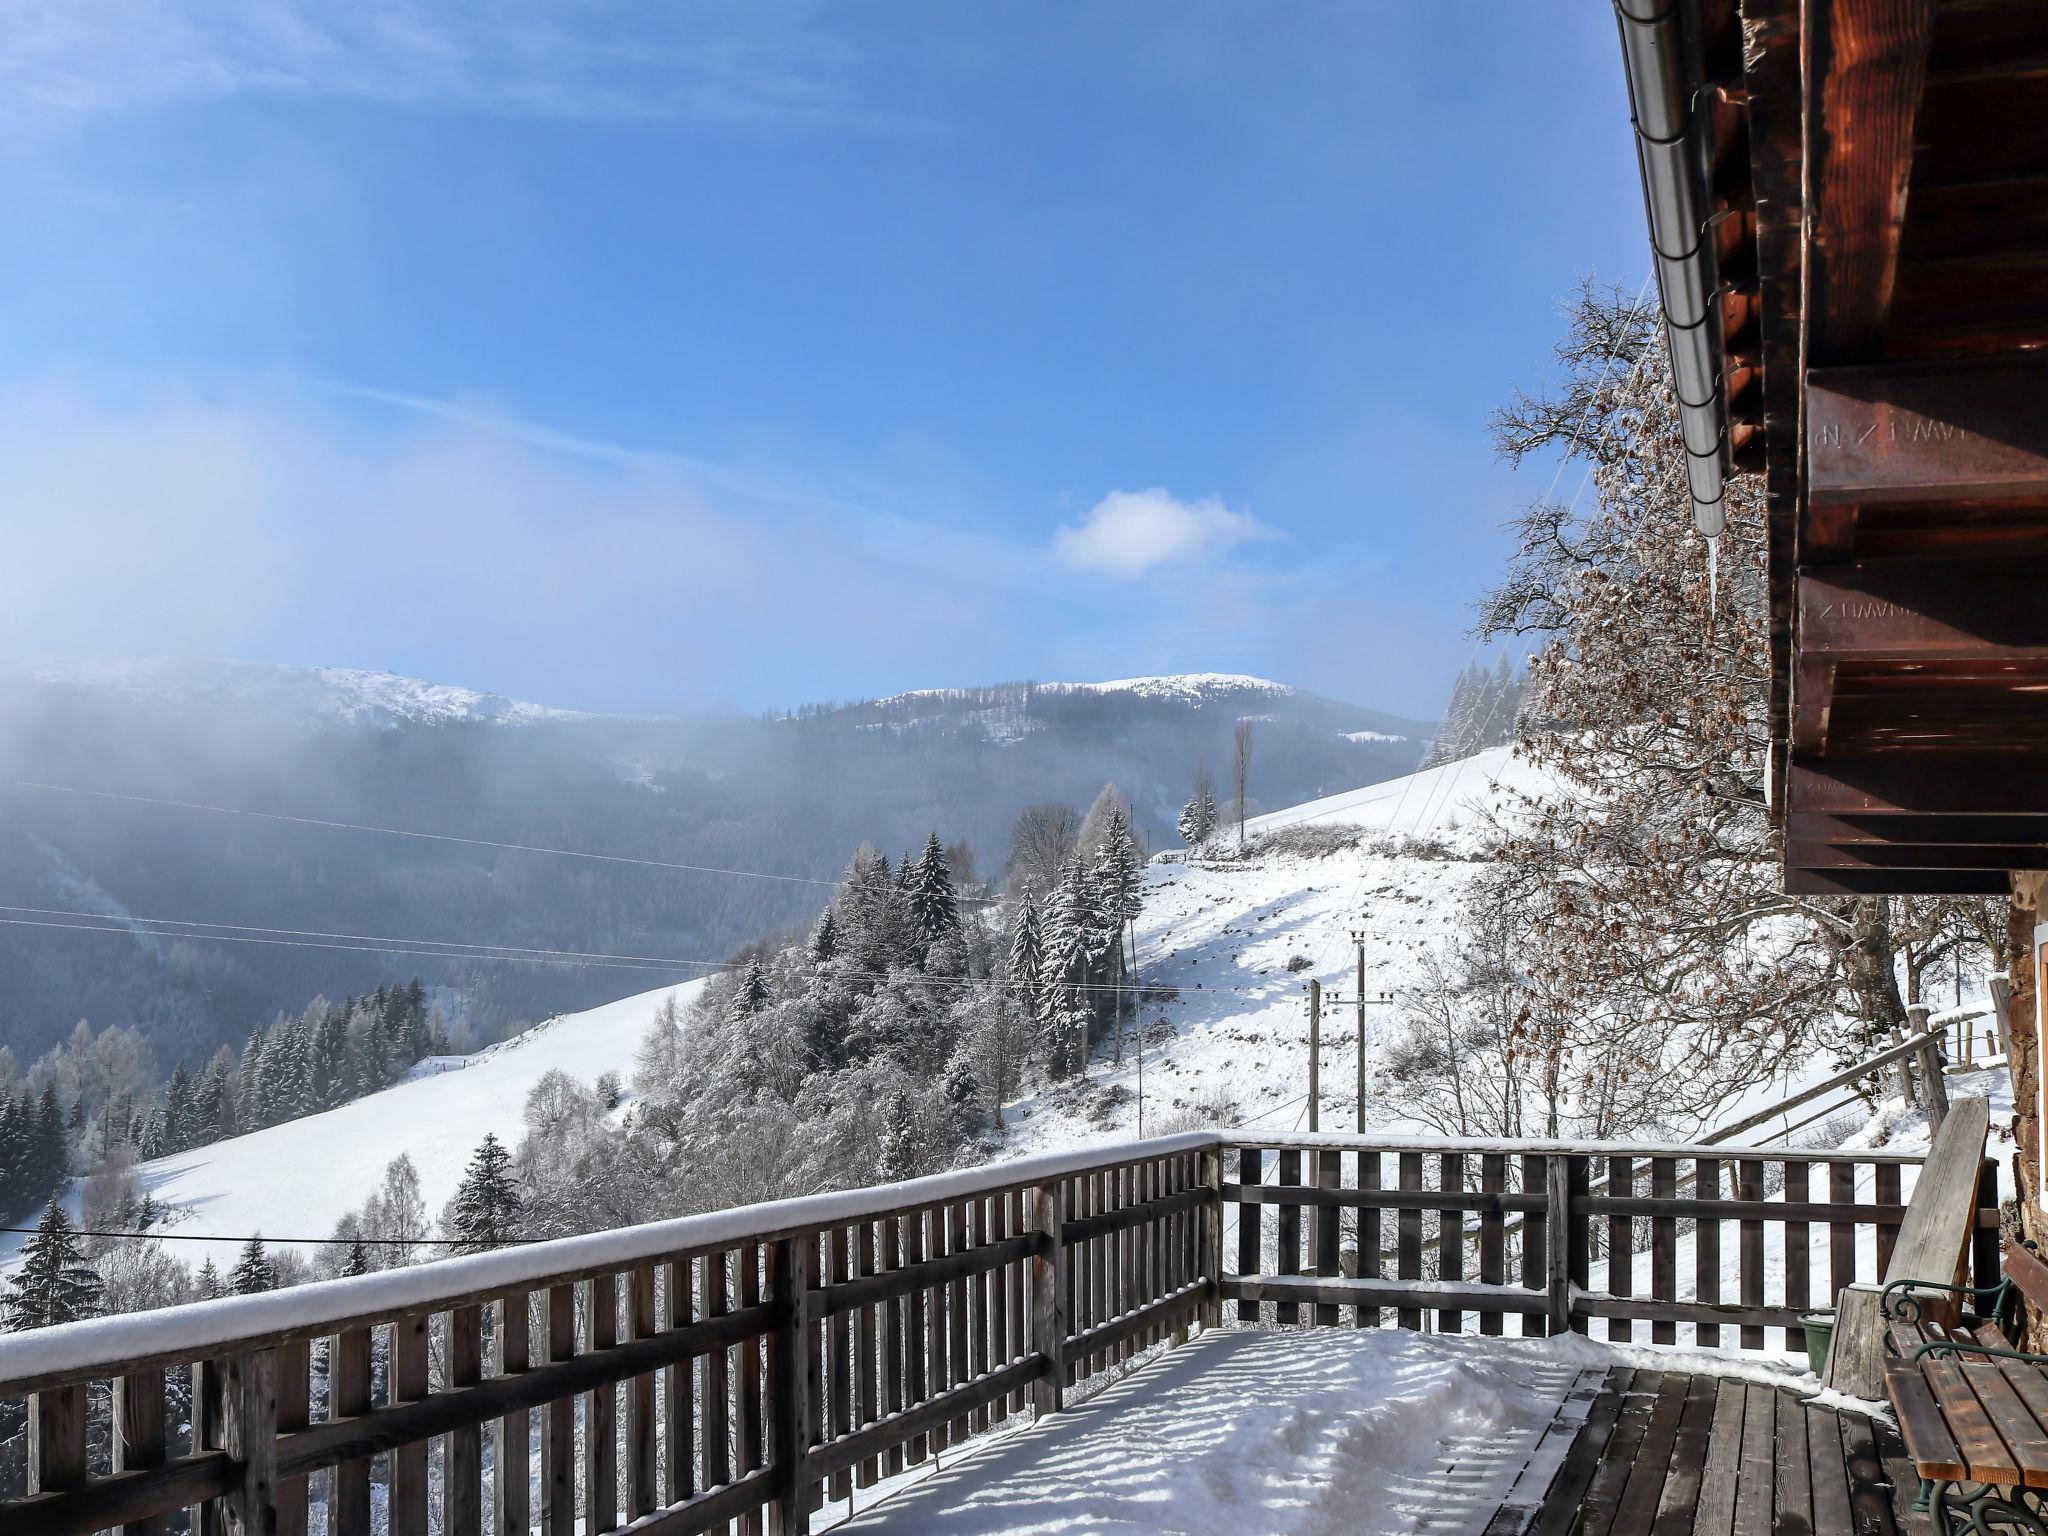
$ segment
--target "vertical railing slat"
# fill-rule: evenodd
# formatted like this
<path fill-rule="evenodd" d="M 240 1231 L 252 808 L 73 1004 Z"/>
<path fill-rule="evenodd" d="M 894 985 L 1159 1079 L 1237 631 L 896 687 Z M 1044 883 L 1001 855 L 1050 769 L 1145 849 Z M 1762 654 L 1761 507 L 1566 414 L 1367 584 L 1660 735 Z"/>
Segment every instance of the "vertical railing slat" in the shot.
<path fill-rule="evenodd" d="M 1606 1291 L 1615 1297 L 1626 1298 L 1633 1295 L 1633 1217 L 1611 1212 L 1606 1223 Z M 1631 1155 L 1607 1158 L 1607 1193 L 1610 1198 L 1631 1198 L 1634 1193 L 1634 1160 Z M 1630 1340 L 1633 1326 L 1628 1319 L 1609 1318 L 1605 1327 L 1609 1340 Z"/>
<path fill-rule="evenodd" d="M 658 1449 L 655 1374 L 646 1373 L 632 1379 L 625 1390 L 625 1424 L 623 1456 L 626 1473 L 626 1517 L 631 1520 L 650 1513 L 658 1506 Z M 651 1263 L 638 1265 L 626 1273 L 628 1336 L 636 1341 L 652 1338 L 660 1331 L 656 1311 L 657 1289 L 655 1267 Z"/>
<path fill-rule="evenodd" d="M 1744 1218 L 1739 1222 L 1740 1300 L 1745 1307 L 1762 1307 L 1765 1297 L 1765 1272 L 1764 1224 L 1761 1219 Z M 1764 1164 L 1760 1159 L 1738 1160 L 1738 1199 L 1760 1204 L 1764 1197 Z M 1760 1349 L 1766 1347 L 1766 1330 L 1761 1325 L 1744 1324 L 1740 1333 L 1741 1348 Z"/>
<path fill-rule="evenodd" d="M 883 1307 L 872 1304 L 861 1307 L 855 1320 L 855 1361 L 853 1424 L 858 1427 L 874 1422 L 879 1416 L 883 1399 L 880 1388 Z M 856 1275 L 864 1277 L 879 1273 L 875 1222 L 866 1219 L 858 1223 L 854 1234 Z M 881 1461 L 872 1455 L 858 1463 L 854 1470 L 856 1487 L 871 1488 L 881 1477 Z"/>
<path fill-rule="evenodd" d="M 827 1323 L 829 1400 L 826 1433 L 829 1438 L 841 1437 L 853 1429 L 853 1319 L 843 1311 L 832 1316 Z M 851 1228 L 841 1223 L 830 1230 L 830 1279 L 834 1285 L 843 1285 L 852 1278 L 853 1245 Z M 834 1500 L 850 1498 L 853 1485 L 851 1467 L 833 1473 L 826 1494 Z"/>
<path fill-rule="evenodd" d="M 1505 1284 L 1505 1224 L 1503 1212 L 1496 1205 L 1481 1212 L 1478 1224 L 1479 1278 L 1482 1284 L 1501 1285 Z M 1483 1153 L 1481 1157 L 1481 1193 L 1498 1196 L 1505 1192 L 1507 1181 L 1507 1157 L 1499 1153 Z M 1498 1336 L 1504 1332 L 1504 1315 L 1490 1306 L 1478 1319 L 1481 1335 Z"/>
<path fill-rule="evenodd" d="M 1358 1215 L 1358 1273 L 1363 1279 L 1381 1279 L 1383 1266 L 1382 1253 L 1383 1241 L 1382 1208 L 1376 1205 L 1361 1206 Z M 1357 1153 L 1356 1183 L 1361 1192 L 1378 1192 L 1382 1185 L 1381 1154 L 1375 1149 Z M 1360 1326 L 1379 1327 L 1382 1321 L 1382 1310 L 1376 1306 L 1357 1308 L 1357 1321 Z"/>
<path fill-rule="evenodd" d="M 968 1350 L 970 1333 L 969 1292 L 973 1283 L 971 1279 L 964 1277 L 948 1284 L 948 1370 L 945 1380 L 949 1386 L 963 1385 L 969 1378 Z M 968 1233 L 967 1204 L 956 1202 L 945 1208 L 948 1251 L 955 1254 L 967 1252 L 972 1246 Z M 969 1421 L 964 1414 L 949 1424 L 949 1435 L 953 1444 L 963 1440 L 969 1432 Z"/>
<path fill-rule="evenodd" d="M 28 1450 L 29 1490 L 30 1494 L 70 1492 L 84 1487 L 88 1478 L 86 1385 L 79 1383 L 50 1388 L 31 1395 L 28 1420 L 29 1445 Z"/>
<path fill-rule="evenodd" d="M 1524 1213 L 1521 1232 L 1521 1284 L 1537 1296 L 1546 1295 L 1550 1270 L 1550 1244 L 1552 1240 L 1545 1211 L 1540 1209 Z M 1547 1190 L 1548 1159 L 1541 1154 L 1522 1154 L 1519 1160 L 1522 1190 L 1524 1194 L 1542 1196 Z M 1520 1332 L 1522 1337 L 1542 1337 L 1548 1332 L 1548 1305 L 1541 1309 L 1529 1308 L 1520 1315 Z"/>
<path fill-rule="evenodd" d="M 1341 1208 L 1334 1205 L 1318 1205 L 1315 1209 L 1315 1272 L 1323 1279 L 1337 1278 L 1339 1274 L 1338 1261 Z M 1341 1187 L 1341 1165 L 1339 1153 L 1333 1150 L 1316 1152 L 1316 1184 L 1321 1189 L 1334 1192 Z M 1339 1308 L 1336 1304 L 1318 1303 L 1313 1316 L 1317 1325 L 1334 1326 L 1339 1322 Z"/>
<path fill-rule="evenodd" d="M 1583 1209 L 1581 1202 L 1590 1194 L 1592 1158 L 1582 1155 L 1567 1155 L 1564 1159 L 1566 1170 L 1566 1209 L 1557 1217 L 1565 1228 L 1568 1240 L 1566 1250 L 1570 1283 L 1583 1291 L 1590 1288 L 1592 1222 L 1589 1214 L 1579 1214 Z M 1575 1315 L 1571 1322 L 1572 1330 L 1586 1335 L 1590 1330 L 1590 1319 Z"/>
<path fill-rule="evenodd" d="M 583 1394 L 584 1477 L 583 1482 L 584 1536 L 600 1536 L 618 1526 L 618 1463 L 617 1386 L 607 1382 Z M 618 1339 L 618 1276 L 607 1273 L 586 1281 L 585 1302 L 589 1351 L 599 1354 L 612 1350 Z"/>
<path fill-rule="evenodd" d="M 541 1492 L 543 1536 L 575 1536 L 577 1521 L 575 1403 L 567 1397 L 550 1402 L 543 1411 L 543 1427 Z M 572 1359 L 575 1353 L 575 1293 L 572 1284 L 556 1284 L 547 1290 L 546 1360 L 550 1365 Z"/>
<path fill-rule="evenodd" d="M 371 1409 L 373 1335 L 368 1327 L 343 1331 L 331 1340 L 329 1352 L 329 1419 L 338 1420 L 360 1416 Z M 371 1524 L 370 1461 L 366 1458 L 341 1463 L 333 1471 L 330 1486 L 329 1532 L 334 1536 L 368 1536 Z"/>
<path fill-rule="evenodd" d="M 906 1335 L 909 1321 L 909 1299 L 898 1294 L 885 1302 L 883 1342 L 883 1412 L 899 1413 L 906 1405 L 905 1391 L 907 1355 Z M 884 1272 L 893 1272 L 903 1267 L 904 1220 L 898 1216 L 889 1216 L 882 1222 L 882 1259 Z M 885 1452 L 882 1466 L 885 1477 L 902 1473 L 906 1464 L 906 1446 L 893 1442 Z"/>
<path fill-rule="evenodd" d="M 1279 1205 L 1277 1212 L 1278 1246 L 1277 1274 L 1284 1278 L 1301 1274 L 1301 1206 L 1295 1203 Z M 1301 1155 L 1297 1150 L 1285 1149 L 1279 1153 L 1277 1181 L 1284 1199 L 1294 1195 L 1301 1183 Z M 1295 1324 L 1301 1320 L 1299 1303 L 1283 1301 L 1276 1304 L 1276 1320 L 1282 1324 Z"/>
<path fill-rule="evenodd" d="M 695 1430 L 696 1398 L 693 1388 L 698 1361 L 684 1359 L 664 1368 L 661 1383 L 665 1435 L 663 1443 L 665 1501 L 675 1504 L 691 1496 L 696 1488 Z M 694 1317 L 695 1289 L 692 1260 L 678 1257 L 664 1265 L 665 1305 L 667 1328 L 677 1331 L 690 1325 Z"/>
<path fill-rule="evenodd" d="M 192 1450 L 219 1449 L 223 1442 L 222 1363 L 218 1360 L 200 1360 L 191 1365 L 191 1400 Z M 193 1508 L 190 1529 L 197 1536 L 219 1536 L 224 1527 L 224 1506 L 220 1500 L 209 1500 Z M 357 1536 L 368 1529 L 367 1463 L 358 1463 L 364 1490 L 361 1526 L 336 1526 L 342 1536 Z M 363 1395 L 359 1412 L 369 1409 L 370 1379 L 367 1344 L 364 1353 Z M 32 1477 L 35 1460 L 32 1447 L 30 1461 Z"/>
<path fill-rule="evenodd" d="M 1717 1216 L 1700 1216 L 1695 1222 L 1695 1298 L 1702 1303 L 1718 1304 L 1721 1298 L 1721 1219 Z M 1696 1199 L 1705 1201 L 1720 1199 L 1723 1165 L 1719 1160 L 1702 1158 L 1696 1161 L 1693 1193 Z M 1720 1335 L 1719 1323 L 1704 1322 L 1695 1326 L 1695 1343 L 1701 1347 L 1718 1347 Z"/>
<path fill-rule="evenodd" d="M 1029 1274 L 1030 1349 L 1046 1358 L 1049 1366 L 1033 1383 L 1033 1414 L 1040 1417 L 1060 1410 L 1064 1401 L 1065 1371 L 1064 1342 L 1068 1331 L 1067 1304 L 1067 1250 L 1062 1238 L 1064 1180 L 1033 1186 L 1026 1192 L 1028 1228 L 1044 1235 L 1044 1246 L 1032 1259 Z"/>
<path fill-rule="evenodd" d="M 1262 1249 L 1263 1205 L 1247 1201 L 1239 1203 L 1237 1211 L 1238 1229 L 1237 1274 L 1247 1278 L 1257 1277 L 1262 1271 Z M 1238 1147 L 1237 1152 L 1238 1183 L 1247 1191 L 1261 1184 L 1263 1177 L 1264 1151 L 1255 1147 Z M 1257 1322 L 1260 1316 L 1260 1303 L 1240 1298 L 1236 1307 L 1238 1321 Z"/>
<path fill-rule="evenodd" d="M 1901 1192 L 1901 1170 L 1898 1164 L 1876 1164 L 1873 1181 L 1873 1196 L 1877 1203 L 1897 1206 L 1903 1203 Z M 1871 1279 L 1881 1280 L 1888 1268 L 1899 1230 L 1896 1224 L 1879 1224 L 1875 1232 L 1876 1272 Z M 1997 1232 L 1994 1228 L 1990 1234 L 1995 1264 Z"/>
<path fill-rule="evenodd" d="M 995 1271 L 984 1271 L 967 1282 L 969 1353 L 965 1372 L 969 1378 L 981 1376 L 990 1369 L 991 1347 L 991 1319 L 990 1302 Z M 967 1238 L 970 1251 L 981 1251 L 989 1245 L 990 1203 L 986 1197 L 976 1197 L 965 1205 Z M 972 1412 L 969 1428 L 971 1433 L 982 1433 L 991 1423 L 991 1405 L 983 1405 Z"/>
<path fill-rule="evenodd" d="M 1413 1282 L 1422 1278 L 1421 1236 L 1423 1215 L 1420 1209 L 1404 1205 L 1397 1213 L 1397 1279 Z M 1423 1154 L 1404 1150 L 1398 1157 L 1399 1188 L 1404 1193 L 1420 1193 L 1424 1184 Z M 1414 1307 L 1403 1307 L 1397 1310 L 1398 1327 L 1420 1331 L 1423 1321 L 1422 1311 Z"/>
<path fill-rule="evenodd" d="M 1804 1221 L 1788 1220 L 1785 1224 L 1785 1305 L 1794 1311 L 1805 1312 L 1811 1307 L 1811 1269 L 1810 1224 Z M 1784 1165 L 1784 1199 L 1788 1202 L 1807 1202 L 1811 1197 L 1811 1166 L 1806 1162 L 1788 1160 Z"/>
<path fill-rule="evenodd" d="M 445 1536 L 480 1536 L 482 1525 L 482 1426 L 473 1424 L 450 1432 L 445 1450 L 442 1529 Z M 447 1340 L 447 1383 L 454 1390 L 477 1385 L 482 1379 L 482 1315 L 480 1306 L 468 1305 L 450 1310 Z"/>
<path fill-rule="evenodd" d="M 1439 1278 L 1446 1281 L 1462 1281 L 1465 1276 L 1464 1212 L 1447 1207 L 1439 1212 L 1438 1231 L 1438 1264 Z M 1441 1193 L 1459 1195 L 1463 1193 L 1464 1158 L 1461 1153 L 1447 1152 L 1440 1155 L 1438 1186 Z M 1463 1311 L 1446 1307 L 1438 1312 L 1438 1330 L 1451 1335 L 1463 1331 Z"/>
<path fill-rule="evenodd" d="M 493 1536 L 530 1536 L 530 1415 L 522 1410 L 499 1417 L 495 1429 L 492 1510 Z M 530 1366 L 530 1292 L 519 1290 L 504 1294 L 499 1303 L 496 1370 L 502 1377 L 523 1374 Z"/>
<path fill-rule="evenodd" d="M 275 1351 L 276 1431 L 282 1433 L 305 1429 L 309 1424 L 311 1399 L 311 1345 L 306 1340 L 279 1345 Z M 309 1478 L 303 1474 L 280 1481 L 276 1494 L 276 1536 L 307 1536 Z"/>
<path fill-rule="evenodd" d="M 226 1536 L 272 1536 L 278 1530 L 276 1468 L 277 1409 L 277 1360 L 275 1350 L 265 1349 L 230 1356 L 222 1363 L 222 1446 L 234 1468 L 224 1507 Z M 393 1533 L 399 1530 L 394 1511 Z"/>
<path fill-rule="evenodd" d="M 743 1341 L 739 1352 L 738 1403 L 738 1469 L 743 1475 L 767 1465 L 763 1399 L 763 1340 L 754 1336 Z M 762 1267 L 763 1253 L 761 1243 L 751 1240 L 738 1247 L 739 1273 L 739 1304 L 743 1310 L 763 1305 Z M 758 1536 L 765 1524 L 759 1507 L 745 1512 L 739 1523 L 744 1536 Z"/>
<path fill-rule="evenodd" d="M 1659 1215 L 1651 1218 L 1651 1295 L 1661 1303 L 1677 1300 L 1677 1222 L 1674 1216 Z M 1672 1158 L 1653 1158 L 1650 1165 L 1650 1189 L 1653 1197 L 1667 1200 L 1677 1198 L 1678 1162 Z M 1669 1318 L 1652 1322 L 1652 1343 L 1676 1344 L 1676 1323 Z"/>
<path fill-rule="evenodd" d="M 929 1396 L 932 1317 L 931 1292 L 928 1287 L 913 1290 L 908 1297 L 909 1308 L 906 1328 L 905 1405 L 915 1405 Z M 928 1252 L 929 1211 L 921 1210 L 909 1214 L 904 1221 L 904 1265 L 911 1268 L 923 1262 Z M 921 1433 L 910 1438 L 905 1452 L 909 1464 L 916 1465 L 929 1458 L 930 1435 Z"/>
<path fill-rule="evenodd" d="M 114 1472 L 149 1470 L 163 1466 L 166 1460 L 165 1410 L 165 1381 L 162 1367 L 116 1377 L 113 1383 L 113 1439 L 110 1464 Z M 164 1536 L 167 1520 L 162 1514 L 123 1525 L 122 1536 Z"/>
<path fill-rule="evenodd" d="M 423 1440 L 396 1447 L 388 1455 L 388 1519 L 390 1536 L 427 1536 L 429 1525 L 428 1443 Z M 428 1396 L 430 1355 L 429 1334 L 430 1314 L 421 1313 L 395 1320 L 389 1326 L 390 1402 L 395 1405 L 422 1401 Z"/>
<path fill-rule="evenodd" d="M 701 1488 L 708 1490 L 732 1480 L 730 1375 L 731 1349 L 722 1347 L 708 1351 L 702 1361 L 702 1399 L 700 1405 Z M 709 1320 L 730 1311 L 729 1256 L 726 1250 L 703 1256 L 700 1266 L 701 1296 L 700 1315 Z"/>
<path fill-rule="evenodd" d="M 769 1384 L 768 1439 L 764 1463 L 774 1468 L 775 1496 L 769 1507 L 769 1536 L 797 1536 L 808 1531 L 812 1484 L 808 1472 L 816 1371 L 816 1333 L 812 1326 L 810 1294 L 817 1274 L 818 1236 L 812 1231 L 766 1244 L 769 1292 L 777 1319 L 767 1341 Z"/>

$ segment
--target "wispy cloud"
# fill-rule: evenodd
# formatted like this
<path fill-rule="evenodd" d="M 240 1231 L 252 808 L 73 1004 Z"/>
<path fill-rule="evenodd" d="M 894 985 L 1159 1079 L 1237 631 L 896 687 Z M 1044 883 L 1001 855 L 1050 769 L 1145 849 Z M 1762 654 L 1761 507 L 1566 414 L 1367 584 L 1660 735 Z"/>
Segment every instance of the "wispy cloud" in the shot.
<path fill-rule="evenodd" d="M 1153 585 L 1136 604 L 1120 583 L 1077 579 L 1070 559 L 968 515 L 941 522 L 892 510 L 932 500 L 915 485 L 840 500 L 809 481 L 565 433 L 495 404 L 267 379 L 195 388 L 97 391 L 74 380 L 0 383 L 0 653 L 205 655 L 388 668 L 572 707 L 654 708 L 700 703 L 758 707 L 941 683 L 1190 670 L 1252 671 L 1299 680 L 1301 598 L 1317 584 L 1308 565 L 1203 565 L 1193 556 L 1276 534 L 1242 514 L 1153 492 L 1114 494 L 1084 524 L 1098 541 L 1151 526 L 1130 509 L 1166 506 L 1170 538 L 1095 545 L 1087 557 L 1113 573 L 1170 555 L 1183 579 Z"/>
<path fill-rule="evenodd" d="M 1187 502 L 1158 487 L 1135 491 L 1113 490 L 1092 507 L 1079 524 L 1058 528 L 1051 541 L 1054 556 L 1070 567 L 1130 581 L 1161 567 L 1205 561 L 1247 541 L 1277 539 L 1280 534 L 1247 513 L 1233 512 L 1213 497 Z"/>
<path fill-rule="evenodd" d="M 351 100 L 417 109 L 576 119 L 681 120 L 741 127 L 776 127 L 841 121 L 859 115 L 851 86 L 856 59 L 846 44 L 815 24 L 809 6 L 765 0 L 663 3 L 659 0 L 336 0 L 209 0 L 16 0 L 0 10 L 0 121 L 39 126 L 157 106 L 247 95 Z"/>

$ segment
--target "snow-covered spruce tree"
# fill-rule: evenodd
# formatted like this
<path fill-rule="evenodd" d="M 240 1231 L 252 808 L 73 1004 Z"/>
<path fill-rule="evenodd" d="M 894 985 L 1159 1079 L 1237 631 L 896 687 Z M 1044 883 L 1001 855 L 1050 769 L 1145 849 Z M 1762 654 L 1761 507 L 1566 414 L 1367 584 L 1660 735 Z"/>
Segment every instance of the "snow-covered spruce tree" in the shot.
<path fill-rule="evenodd" d="M 1780 891 L 1778 838 L 1766 818 L 1768 645 L 1764 510 L 1753 478 L 1731 481 L 1716 572 L 1705 544 L 1691 533 L 1683 453 L 1655 310 L 1586 283 L 1575 299 L 1559 354 L 1566 380 L 1556 393 L 1517 396 L 1494 416 L 1495 443 L 1508 460 L 1555 450 L 1586 466 L 1595 496 L 1590 509 L 1540 502 L 1510 525 L 1516 544 L 1505 578 L 1480 606 L 1479 637 L 1534 644 L 1523 715 L 1542 724 L 1519 747 L 1557 786 L 1513 808 L 1504 825 L 1502 898 L 1527 937 L 1518 1048 L 1561 1085 L 1557 1123 L 1530 1130 L 1608 1135 L 1700 1123 L 1733 1093 L 1775 1071 L 1789 1053 L 1836 1035 L 1837 1010 L 1879 1033 L 1904 1024 L 1901 978 L 1913 970 L 1895 902 L 1790 896 Z"/>
<path fill-rule="evenodd" d="M 1094 1012 L 1093 1001 L 1099 966 L 1106 951 L 1104 921 L 1092 872 L 1078 857 L 1068 863 L 1047 914 L 1043 976 L 1046 987 L 1047 1064 L 1054 1077 L 1068 1077 L 1085 1071 Z"/>
<path fill-rule="evenodd" d="M 729 1015 L 733 1022 L 738 1022 L 762 1011 L 768 1004 L 769 994 L 764 970 L 758 958 L 750 961 L 732 998 Z"/>
<path fill-rule="evenodd" d="M 52 1197 L 23 1249 L 19 1266 L 9 1278 L 5 1295 L 0 1297 L 0 1307 L 8 1331 L 20 1331 L 76 1321 L 100 1314 L 103 1288 L 101 1276 L 87 1260 L 62 1205 Z"/>
<path fill-rule="evenodd" d="M 908 889 L 909 912 L 920 956 L 928 957 L 933 947 L 956 935 L 961 927 L 957 894 L 945 854 L 934 831 L 929 834 L 923 853 L 913 868 Z"/>
<path fill-rule="evenodd" d="M 441 1225 L 455 1253 L 474 1253 L 495 1249 L 521 1240 L 524 1205 L 512 1167 L 511 1153 L 489 1132 L 472 1158 Z"/>
<path fill-rule="evenodd" d="M 1191 849 L 1199 848 L 1215 830 L 1217 818 L 1213 781 L 1205 761 L 1198 761 L 1192 794 L 1180 813 L 1176 826 L 1185 844 Z"/>
<path fill-rule="evenodd" d="M 250 1237 L 245 1244 L 229 1277 L 229 1284 L 236 1295 L 248 1295 L 276 1289 L 279 1277 L 259 1234 Z"/>
<path fill-rule="evenodd" d="M 1109 942 L 1115 982 L 1115 1061 L 1122 1062 L 1124 1021 L 1127 1006 L 1134 1000 L 1125 995 L 1134 954 L 1134 925 L 1143 908 L 1143 860 L 1125 809 L 1114 809 L 1095 853 L 1094 872 L 1098 890 L 1099 909 Z M 1127 956 L 1126 940 L 1133 948 Z"/>

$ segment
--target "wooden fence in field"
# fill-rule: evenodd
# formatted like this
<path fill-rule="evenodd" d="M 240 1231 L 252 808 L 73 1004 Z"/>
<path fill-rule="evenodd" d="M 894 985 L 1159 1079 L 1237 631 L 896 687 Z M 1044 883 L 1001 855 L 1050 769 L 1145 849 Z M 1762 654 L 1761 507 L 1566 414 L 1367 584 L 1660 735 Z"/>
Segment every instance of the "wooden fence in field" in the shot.
<path fill-rule="evenodd" d="M 0 1528 L 9 1536 L 158 1535 L 179 1524 L 198 1536 L 427 1536 L 802 1531 L 813 1509 L 879 1483 L 1019 1414 L 1057 1412 L 1073 1385 L 1193 1326 L 1243 1321 L 1504 1331 L 1543 1334 L 1602 1320 L 1609 1336 L 1671 1342 L 1682 1324 L 1701 1342 L 1759 1348 L 1815 1300 L 1784 1259 L 1826 1243 L 1828 1286 L 1874 1278 L 1901 1216 L 1910 1156 L 1550 1143 L 1492 1143 L 1197 1132 L 504 1250 L 338 1281 L 0 1337 L 0 1408 L 26 1419 L 27 1486 L 0 1492 Z M 1680 1229 L 1693 1246 L 1692 1295 L 1679 1284 Z M 1767 1295 L 1766 1228 L 1787 1274 Z M 1735 1296 L 1719 1294 L 1726 1253 L 1737 1256 Z M 1989 1164 L 1979 1203 L 1996 1212 Z"/>

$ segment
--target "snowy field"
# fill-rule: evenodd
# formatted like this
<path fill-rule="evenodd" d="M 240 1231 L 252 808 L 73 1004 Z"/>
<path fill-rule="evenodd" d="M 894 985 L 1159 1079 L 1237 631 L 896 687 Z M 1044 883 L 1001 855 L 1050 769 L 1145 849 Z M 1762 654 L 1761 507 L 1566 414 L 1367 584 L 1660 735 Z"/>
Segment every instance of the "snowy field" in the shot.
<path fill-rule="evenodd" d="M 1396 1533 L 1480 1530 L 1519 1476 L 1594 1351 L 1578 1339 L 1544 1342 L 1457 1339 L 1391 1331 L 1301 1333 L 1222 1330 L 1173 1350 L 1076 1408 L 1032 1427 L 1003 1435 L 835 1529 L 878 1536 L 1072 1536 L 1141 1532 L 1149 1536 L 1392 1536 Z"/>
<path fill-rule="evenodd" d="M 588 1083 L 609 1069 L 629 1076 L 636 1051 L 660 1004 L 672 994 L 685 1006 L 701 981 L 631 996 L 583 1013 L 559 1017 L 472 1056 L 426 1059 L 406 1081 L 333 1110 L 146 1163 L 137 1170 L 142 1190 L 178 1210 L 165 1230 L 178 1235 L 224 1234 L 219 1243 L 179 1242 L 179 1257 L 195 1266 L 207 1256 L 224 1269 L 232 1265 L 241 1244 L 228 1239 L 258 1231 L 269 1237 L 326 1237 L 342 1214 L 361 1205 L 378 1184 L 387 1163 L 402 1153 L 415 1162 L 428 1211 L 436 1217 L 457 1186 L 466 1163 L 487 1132 L 511 1144 L 517 1140 L 527 1093 L 546 1073 L 558 1069 Z M 22 1237 L 0 1238 L 0 1264 L 10 1260 Z M 75 1217 L 79 1198 L 75 1187 L 69 1204 Z"/>

